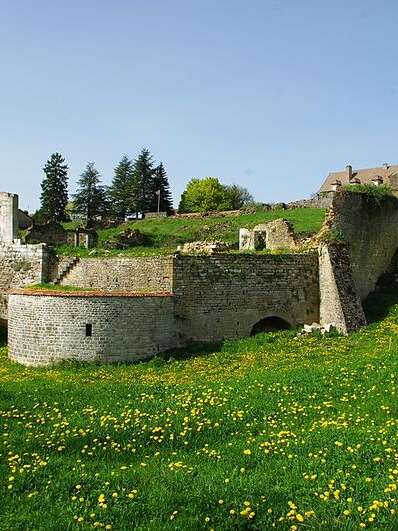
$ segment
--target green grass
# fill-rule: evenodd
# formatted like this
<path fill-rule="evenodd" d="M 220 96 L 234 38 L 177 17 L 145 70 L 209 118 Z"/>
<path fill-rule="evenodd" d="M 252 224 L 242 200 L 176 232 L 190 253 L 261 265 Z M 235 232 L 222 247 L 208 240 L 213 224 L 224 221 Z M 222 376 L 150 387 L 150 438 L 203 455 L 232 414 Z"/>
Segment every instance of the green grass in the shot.
<path fill-rule="evenodd" d="M 325 209 L 301 208 L 298 209 L 285 210 L 259 211 L 254 214 L 249 214 L 233 217 L 206 217 L 198 219 L 180 218 L 166 218 L 141 220 L 124 224 L 119 227 L 99 230 L 98 255 L 102 256 L 107 255 L 113 256 L 122 254 L 127 255 L 139 255 L 168 254 L 174 251 L 178 245 L 188 242 L 200 240 L 222 240 L 237 245 L 239 237 L 239 227 L 251 228 L 260 223 L 280 218 L 291 220 L 297 233 L 316 233 L 320 228 L 325 216 Z M 104 251 L 104 245 L 105 241 L 128 227 L 136 228 L 148 237 L 148 244 L 144 246 L 138 246 L 122 251 L 118 250 Z M 65 255 L 72 255 L 87 256 L 90 251 L 82 248 L 77 249 L 67 246 L 58 246 L 57 253 Z M 76 228 L 76 222 L 73 222 L 73 228 Z M 70 228 L 70 224 L 65 225 Z"/>
<path fill-rule="evenodd" d="M 116 530 L 259 529 L 298 529 L 353 530 L 361 527 L 397 530 L 398 436 L 398 295 L 380 295 L 371 297 L 366 308 L 372 324 L 351 336 L 315 336 L 295 338 L 294 331 L 274 333 L 223 344 L 177 351 L 170 357 L 133 365 L 98 365 L 68 364 L 47 369 L 28 369 L 10 362 L 3 346 L 0 358 L 0 530 L 52 529 L 89 529 L 110 526 Z"/>
<path fill-rule="evenodd" d="M 61 291 L 93 291 L 96 289 L 94 288 L 84 288 L 71 285 L 63 285 L 48 283 L 40 283 L 38 284 L 33 284 L 28 286 L 27 285 L 25 289 L 36 290 L 40 290 Z"/>

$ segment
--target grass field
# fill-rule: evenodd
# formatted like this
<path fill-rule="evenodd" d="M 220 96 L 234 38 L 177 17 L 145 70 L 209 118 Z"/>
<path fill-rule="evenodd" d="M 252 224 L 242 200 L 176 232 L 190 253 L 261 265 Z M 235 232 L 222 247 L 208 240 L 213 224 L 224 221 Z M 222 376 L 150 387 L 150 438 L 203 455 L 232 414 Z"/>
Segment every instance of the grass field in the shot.
<path fill-rule="evenodd" d="M 398 296 L 373 296 L 368 307 L 371 325 L 347 337 L 294 337 L 294 331 L 279 332 L 194 350 L 174 352 L 173 357 L 134 365 L 69 365 L 48 369 L 27 369 L 7 361 L 5 346 L 1 350 L 0 375 L 0 530 L 73 529 L 157 530 L 170 529 L 324 529 L 331 530 L 373 528 L 392 530 L 398 529 L 398 418 L 397 380 L 398 376 Z"/>
<path fill-rule="evenodd" d="M 108 251 L 107 254 L 114 255 L 124 254 L 133 255 L 166 254 L 174 251 L 178 245 L 188 242 L 200 240 L 219 240 L 237 244 L 239 237 L 239 227 L 251 228 L 260 223 L 280 218 L 284 218 L 292 221 L 295 231 L 301 233 L 313 233 L 319 231 L 325 216 L 325 210 L 313 208 L 298 208 L 300 209 L 284 210 L 260 211 L 254 214 L 250 214 L 233 217 L 206 217 L 198 219 L 181 218 L 149 219 L 124 224 L 117 228 L 98 230 L 99 242 L 99 255 L 104 254 L 104 242 L 122 230 L 129 227 L 139 229 L 148 239 L 147 245 L 134 247 L 124 251 L 116 250 Z M 74 248 L 66 246 L 60 246 L 57 250 L 59 254 L 86 256 L 89 251 L 82 248 Z M 71 223 L 64 226 L 71 228 L 75 228 L 77 224 Z"/>

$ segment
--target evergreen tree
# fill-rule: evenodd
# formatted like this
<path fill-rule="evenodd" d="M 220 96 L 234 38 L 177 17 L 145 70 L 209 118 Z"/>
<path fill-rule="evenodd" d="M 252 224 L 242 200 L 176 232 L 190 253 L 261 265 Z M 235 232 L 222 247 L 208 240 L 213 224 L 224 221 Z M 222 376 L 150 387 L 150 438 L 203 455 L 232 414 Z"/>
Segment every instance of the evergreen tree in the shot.
<path fill-rule="evenodd" d="M 158 207 L 158 197 L 160 197 L 159 206 L 160 211 L 170 214 L 173 208 L 173 203 L 166 171 L 164 167 L 162 162 L 155 168 L 153 180 L 152 184 L 155 194 L 152 211 L 157 211 Z"/>
<path fill-rule="evenodd" d="M 132 181 L 133 197 L 133 208 L 138 212 L 143 212 L 151 211 L 154 203 L 154 197 L 157 201 L 156 191 L 154 187 L 154 165 L 153 158 L 148 149 L 144 148 L 133 163 L 133 177 Z"/>
<path fill-rule="evenodd" d="M 92 226 L 94 220 L 98 217 L 106 214 L 108 206 L 104 187 L 100 183 L 100 175 L 93 163 L 88 163 L 78 182 L 78 188 L 77 192 L 74 196 L 74 210 L 85 218 L 88 226 Z"/>
<path fill-rule="evenodd" d="M 134 183 L 133 172 L 133 163 L 125 154 L 114 170 L 114 176 L 111 185 L 108 190 L 108 195 L 112 213 L 119 218 L 124 220 L 127 212 L 131 210 L 134 203 L 134 192 L 133 187 Z"/>
<path fill-rule="evenodd" d="M 65 160 L 60 153 L 54 153 L 46 163 L 43 169 L 45 176 L 41 184 L 42 191 L 41 196 L 41 205 L 40 210 L 43 217 L 46 221 L 62 221 L 66 219 L 65 212 L 65 208 L 68 202 L 68 179 L 67 175 L 68 167 L 65 163 Z"/>

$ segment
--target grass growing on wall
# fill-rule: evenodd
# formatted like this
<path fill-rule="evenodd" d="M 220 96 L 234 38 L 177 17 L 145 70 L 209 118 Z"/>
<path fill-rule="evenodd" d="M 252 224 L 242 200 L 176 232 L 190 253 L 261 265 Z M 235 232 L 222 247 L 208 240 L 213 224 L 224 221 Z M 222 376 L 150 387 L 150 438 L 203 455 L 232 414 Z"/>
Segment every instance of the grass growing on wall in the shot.
<path fill-rule="evenodd" d="M 244 227 L 249 229 L 260 223 L 280 218 L 284 218 L 291 221 L 296 232 L 313 233 L 319 231 L 325 216 L 325 209 L 307 208 L 298 208 L 300 209 L 284 210 L 260 211 L 254 214 L 249 214 L 233 217 L 206 217 L 198 219 L 182 218 L 172 218 L 146 219 L 124 224 L 116 228 L 98 230 L 99 242 L 98 246 L 100 254 L 118 255 L 122 253 L 128 255 L 155 255 L 168 254 L 174 251 L 178 245 L 188 242 L 200 240 L 219 240 L 237 244 L 239 239 L 239 228 Z M 125 228 L 135 228 L 148 237 L 148 244 L 144 246 L 138 246 L 123 251 L 115 250 L 104 252 L 104 242 L 108 239 L 114 237 Z M 82 248 L 77 249 L 67 246 L 60 246 L 56 249 L 59 254 L 87 256 L 90 251 Z M 72 228 L 76 228 L 75 221 Z"/>
<path fill-rule="evenodd" d="M 94 288 L 84 288 L 71 285 L 63 285 L 48 283 L 40 283 L 38 284 L 33 284 L 26 287 L 25 289 L 36 290 L 41 291 L 39 290 L 62 291 L 93 291 L 96 289 Z"/>
<path fill-rule="evenodd" d="M 0 350 L 0 491 L 0 529 L 143 529 L 147 530 L 228 529 L 362 529 L 398 529 L 398 455 L 397 451 L 398 297 L 377 295 L 369 301 L 367 311 L 373 323 L 349 337 L 295 337 L 292 331 L 280 332 L 185 352 L 195 357 L 184 359 L 184 351 L 178 351 L 170 361 L 158 358 L 148 363 L 115 366 L 74 364 L 48 369 L 28 369 L 7 361 L 5 347 Z"/>

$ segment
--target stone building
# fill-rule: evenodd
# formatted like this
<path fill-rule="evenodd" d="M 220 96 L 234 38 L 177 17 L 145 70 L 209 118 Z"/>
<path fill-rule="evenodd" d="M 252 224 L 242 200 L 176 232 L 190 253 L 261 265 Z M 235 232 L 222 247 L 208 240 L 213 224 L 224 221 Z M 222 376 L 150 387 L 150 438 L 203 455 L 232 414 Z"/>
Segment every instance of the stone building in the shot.
<path fill-rule="evenodd" d="M 398 195 L 398 165 L 383 164 L 382 166 L 373 168 L 359 169 L 353 169 L 351 165 L 347 165 L 344 171 L 330 172 L 324 181 L 319 191 L 320 193 L 333 192 L 338 191 L 344 186 L 350 184 L 360 184 L 367 185 L 372 184 L 377 186 L 383 184 L 389 186 L 394 194 L 394 195 Z"/>

